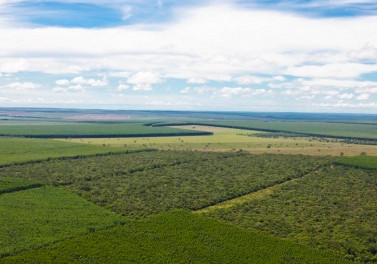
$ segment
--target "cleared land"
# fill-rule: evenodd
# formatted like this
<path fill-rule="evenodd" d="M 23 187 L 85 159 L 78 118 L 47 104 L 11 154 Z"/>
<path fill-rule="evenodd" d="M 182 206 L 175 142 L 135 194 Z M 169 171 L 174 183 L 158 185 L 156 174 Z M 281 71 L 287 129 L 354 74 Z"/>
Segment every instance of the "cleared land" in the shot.
<path fill-rule="evenodd" d="M 301 246 L 289 241 L 280 240 L 258 232 L 245 231 L 236 227 L 184 211 L 177 211 L 163 214 L 149 218 L 144 221 L 136 221 L 128 223 L 124 226 L 83 236 L 57 243 L 49 247 L 27 251 L 19 255 L 3 259 L 1 263 L 102 263 L 207 263 L 282 263 L 299 264 L 306 263 L 310 264 L 321 263 L 337 264 L 349 263 L 335 253 L 330 251 L 313 249 L 309 247 Z"/>
<path fill-rule="evenodd" d="M 74 194 L 58 188 L 48 187 L 42 187 L 2 194 L 0 196 L 0 257 L 16 253 L 26 249 L 35 248 L 54 242 L 97 230 L 105 229 L 117 225 L 123 221 L 121 217 L 109 211 L 90 203 Z"/>
<path fill-rule="evenodd" d="M 232 206 L 215 208 L 215 210 L 208 210 L 203 214 L 217 219 L 221 219 L 247 229 L 264 231 L 274 235 L 290 239 L 300 243 L 324 249 L 331 249 L 339 251 L 347 258 L 365 262 L 377 262 L 377 229 L 375 224 L 377 220 L 377 203 L 377 170 L 365 170 L 341 166 L 334 167 L 325 167 L 317 172 L 303 177 L 295 181 L 291 181 L 280 188 L 275 189 L 272 193 L 241 203 L 237 203 Z"/>
<path fill-rule="evenodd" d="M 210 136 L 204 136 L 186 137 L 182 136 L 176 137 L 150 137 L 128 138 L 104 138 L 96 139 L 92 138 L 72 139 L 69 141 L 97 145 L 103 145 L 115 147 L 140 148 L 157 148 L 157 149 L 213 151 L 237 151 L 241 149 L 256 154 L 270 153 L 315 155 L 319 156 L 328 155 L 337 156 L 341 155 L 350 156 L 359 155 L 363 152 L 369 155 L 377 155 L 377 145 L 369 145 L 347 144 L 330 140 L 314 138 L 309 137 L 305 138 L 300 137 L 294 138 L 267 138 L 252 136 L 261 131 L 256 131 L 216 127 L 195 125 L 187 125 L 185 126 L 177 126 L 173 128 L 183 128 L 188 130 L 205 131 L 214 133 Z"/>

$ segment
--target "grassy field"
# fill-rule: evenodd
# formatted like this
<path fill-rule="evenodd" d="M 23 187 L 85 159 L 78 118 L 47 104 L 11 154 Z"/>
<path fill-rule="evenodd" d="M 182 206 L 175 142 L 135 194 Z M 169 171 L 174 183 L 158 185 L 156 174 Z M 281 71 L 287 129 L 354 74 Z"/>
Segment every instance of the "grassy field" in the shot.
<path fill-rule="evenodd" d="M 198 131 L 208 131 L 214 134 L 211 136 L 204 136 L 186 137 L 182 136 L 176 137 L 151 137 L 129 138 L 104 138 L 96 139 L 92 138 L 80 139 L 70 139 L 71 142 L 85 143 L 93 145 L 103 145 L 115 147 L 144 148 L 156 148 L 165 150 L 169 149 L 176 150 L 224 151 L 236 151 L 242 149 L 257 154 L 270 153 L 316 155 L 327 155 L 338 156 L 342 153 L 346 156 L 351 156 L 358 155 L 363 152 L 369 155 L 377 155 L 377 146 L 373 145 L 366 145 L 348 144 L 332 141 L 320 140 L 308 137 L 309 138 L 265 138 L 253 136 L 253 134 L 261 132 L 238 129 L 192 125 L 182 127 L 186 129 L 192 129 Z"/>
<path fill-rule="evenodd" d="M 373 156 L 368 156 L 363 155 L 359 156 L 347 157 L 339 158 L 337 161 L 338 164 L 346 165 L 356 167 L 370 169 L 377 169 L 377 157 Z"/>
<path fill-rule="evenodd" d="M 174 128 L 164 127 L 156 127 L 146 126 L 142 123 L 71 123 L 51 124 L 23 125 L 22 123 L 15 125 L 4 125 L 0 126 L 0 136 L 17 136 L 43 138 L 66 138 L 89 137 L 124 137 L 147 136 L 162 136 L 185 135 L 206 134 L 210 134 L 205 132 L 199 132 Z"/>
<path fill-rule="evenodd" d="M 367 262 L 377 262 L 377 228 L 375 224 L 377 220 L 377 203 L 377 172 L 372 170 L 365 170 L 340 166 L 336 166 L 322 169 L 312 175 L 308 175 L 277 188 L 267 195 L 262 196 L 256 199 L 252 197 L 248 200 L 225 207 L 220 207 L 204 211 L 204 215 L 211 216 L 217 219 L 221 219 L 247 229 L 264 231 L 274 235 L 294 240 L 301 243 L 323 249 L 328 248 L 339 251 L 347 258 Z"/>
<path fill-rule="evenodd" d="M 264 155 L 254 155 L 243 153 L 216 153 L 194 152 L 157 151 L 153 152 L 133 153 L 121 155 L 105 156 L 66 160 L 53 160 L 46 162 L 1 168 L 0 177 L 20 177 L 32 180 L 37 180 L 50 185 L 61 185 L 70 190 L 95 203 L 123 215 L 139 218 L 177 208 L 198 209 L 205 207 L 277 184 L 293 178 L 300 177 L 330 162 L 329 158 L 304 156 Z"/>
<path fill-rule="evenodd" d="M 100 207 L 92 204 L 74 194 L 58 188 L 48 187 L 41 187 L 10 193 L 0 194 L 0 256 L 3 256 L 16 253 L 26 249 L 35 248 L 54 242 L 97 230 L 105 229 L 113 226 L 123 221 L 121 217 Z"/>
<path fill-rule="evenodd" d="M 298 264 L 306 263 L 310 264 L 319 263 L 339 264 L 349 263 L 333 252 L 316 250 L 309 247 L 301 246 L 289 241 L 280 240 L 258 232 L 248 232 L 227 224 L 222 223 L 183 211 L 176 211 L 155 216 L 143 221 L 136 221 L 128 223 L 124 226 L 90 234 L 67 240 L 45 248 L 27 251 L 16 256 L 6 258 L 1 261 L 5 264 L 14 263 L 155 263 L 256 263 L 283 263 Z"/>
<path fill-rule="evenodd" d="M 113 148 L 101 146 L 93 146 L 86 144 L 81 144 L 45 139 L 36 139 L 16 138 L 0 137 L 0 166 L 8 164 L 26 162 L 34 160 L 43 160 L 48 158 L 61 157 L 66 157 L 80 155 L 89 155 L 98 153 L 119 152 L 127 150 L 129 148 Z"/>
<path fill-rule="evenodd" d="M 4 177 L 6 178 L 0 178 L 0 194 L 13 192 L 37 187 L 41 187 L 43 185 L 42 184 L 36 181 L 14 178 L 9 178 Z"/>
<path fill-rule="evenodd" d="M 288 132 L 305 134 L 310 135 L 330 136 L 344 138 L 354 138 L 377 139 L 377 124 L 359 124 L 341 123 L 319 122 L 304 122 L 296 121 L 292 122 L 276 121 L 259 121 L 231 120 L 229 121 L 198 121 L 197 124 L 221 126 L 227 127 L 256 130 L 280 132 Z"/>

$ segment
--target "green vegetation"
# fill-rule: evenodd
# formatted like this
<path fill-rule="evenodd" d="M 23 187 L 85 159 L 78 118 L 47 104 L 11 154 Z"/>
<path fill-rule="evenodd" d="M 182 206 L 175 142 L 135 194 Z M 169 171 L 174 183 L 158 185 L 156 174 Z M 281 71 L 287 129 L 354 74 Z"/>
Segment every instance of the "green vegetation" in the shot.
<path fill-rule="evenodd" d="M 331 251 L 322 251 L 299 245 L 292 242 L 280 240 L 258 232 L 248 232 L 235 227 L 183 211 L 176 211 L 155 216 L 143 221 L 135 221 L 128 223 L 124 226 L 90 234 L 64 241 L 48 247 L 35 250 L 30 250 L 15 256 L 3 259 L 3 264 L 14 263 L 157 263 L 271 263 L 314 263 L 342 264 L 347 262 Z"/>
<path fill-rule="evenodd" d="M 272 194 L 229 207 L 220 209 L 207 211 L 204 215 L 227 221 L 244 228 L 254 230 L 261 230 L 282 237 L 291 239 L 300 243 L 324 249 L 331 249 L 339 251 L 347 258 L 367 262 L 377 262 L 377 256 L 377 203 L 377 172 L 372 170 L 365 170 L 340 166 L 320 169 L 322 170 L 289 183 L 275 190 Z"/>
<path fill-rule="evenodd" d="M 44 160 L 49 158 L 64 157 L 69 157 L 81 155 L 92 155 L 100 153 L 104 154 L 111 152 L 123 152 L 127 150 L 127 148 L 114 148 L 99 146 L 93 146 L 86 144 L 82 144 L 58 141 L 55 140 L 43 139 L 9 138 L 5 137 L 0 137 L 0 166 L 15 163 L 20 163 L 39 160 Z"/>
<path fill-rule="evenodd" d="M 344 138 L 373 139 L 377 140 L 377 125 L 375 124 L 336 123 L 322 122 L 307 122 L 293 121 L 289 122 L 275 121 L 256 121 L 236 120 L 238 121 L 230 120 L 228 121 L 205 121 L 191 122 L 188 124 L 197 124 L 235 128 L 256 130 L 272 132 L 288 132 L 302 134 L 309 136 L 320 136 L 340 138 Z M 167 123 L 158 123 L 157 126 L 170 125 Z M 183 123 L 177 123 L 174 125 L 181 124 Z"/>
<path fill-rule="evenodd" d="M 0 257 L 16 253 L 29 248 L 36 248 L 54 242 L 97 230 L 106 229 L 122 222 L 122 218 L 111 212 L 105 210 L 88 202 L 74 194 L 58 188 L 48 187 L 42 187 L 10 193 L 0 194 Z"/>
<path fill-rule="evenodd" d="M 141 149 L 146 148 L 153 148 L 167 150 L 190 150 L 213 151 L 236 151 L 242 149 L 256 154 L 265 153 L 284 154 L 327 155 L 339 156 L 340 155 L 358 155 L 362 152 L 366 152 L 370 155 L 377 155 L 377 146 L 349 144 L 344 144 L 335 139 L 330 140 L 325 138 L 315 137 L 306 137 L 296 135 L 296 137 L 283 137 L 270 138 L 255 136 L 260 134 L 269 135 L 270 133 L 247 130 L 191 125 L 180 127 L 197 131 L 208 131 L 214 134 L 210 136 L 203 136 L 187 137 L 183 136 L 171 137 L 152 137 L 130 138 L 101 138 L 71 139 L 72 142 L 85 143 L 96 145 L 107 145 L 114 147 Z"/>
<path fill-rule="evenodd" d="M 194 135 L 209 135 L 212 133 L 177 129 L 166 127 L 156 127 L 146 126 L 141 123 L 65 123 L 61 123 L 59 124 L 48 124 L 26 125 L 19 124 L 15 125 L 4 125 L 0 126 L 0 136 L 16 136 L 42 138 L 67 138 L 90 137 L 118 137 L 163 136 Z"/>
<path fill-rule="evenodd" d="M 0 194 L 13 192 L 32 188 L 40 187 L 43 185 L 37 182 L 23 179 L 11 178 L 0 178 Z"/>
<path fill-rule="evenodd" d="M 0 177 L 13 177 L 37 180 L 50 185 L 61 185 L 65 188 L 74 192 L 97 204 L 121 214 L 131 217 L 143 217 L 176 208 L 183 208 L 196 210 L 205 207 L 274 185 L 295 178 L 301 177 L 306 174 L 329 162 L 329 158 L 317 158 L 308 156 L 260 155 L 254 155 L 243 153 L 215 153 L 193 152 L 155 151 L 153 152 L 145 152 L 67 160 L 53 160 L 46 162 L 7 167 L 0 169 Z"/>
<path fill-rule="evenodd" d="M 337 162 L 339 164 L 357 167 L 362 168 L 373 169 L 377 169 L 377 158 L 376 156 L 372 156 L 360 155 L 361 156 L 343 157 L 338 159 Z"/>

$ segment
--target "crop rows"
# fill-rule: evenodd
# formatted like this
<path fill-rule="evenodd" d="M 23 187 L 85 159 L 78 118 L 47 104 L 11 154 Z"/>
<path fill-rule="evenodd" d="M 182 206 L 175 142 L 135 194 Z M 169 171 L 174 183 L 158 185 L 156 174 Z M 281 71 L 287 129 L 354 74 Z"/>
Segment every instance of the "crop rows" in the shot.
<path fill-rule="evenodd" d="M 318 263 L 327 264 L 344 264 L 349 263 L 333 252 L 316 250 L 309 247 L 301 246 L 289 241 L 280 240 L 258 232 L 248 232 L 235 227 L 183 211 L 176 211 L 163 214 L 149 218 L 145 221 L 138 221 L 128 222 L 123 226 L 82 236 L 69 240 L 63 241 L 48 247 L 34 250 L 30 250 L 15 256 L 3 259 L 2 264 L 17 263 L 109 263 L 249 263 L 282 263 L 299 264 L 303 263 L 312 264 Z"/>

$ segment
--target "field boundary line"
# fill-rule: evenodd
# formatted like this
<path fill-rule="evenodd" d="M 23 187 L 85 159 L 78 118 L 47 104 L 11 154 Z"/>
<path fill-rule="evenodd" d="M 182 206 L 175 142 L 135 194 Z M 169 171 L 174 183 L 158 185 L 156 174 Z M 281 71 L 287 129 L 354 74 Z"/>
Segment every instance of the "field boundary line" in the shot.
<path fill-rule="evenodd" d="M 298 177 L 288 179 L 282 182 L 274 183 L 261 189 L 227 200 L 193 211 L 193 213 L 197 213 L 200 214 L 209 212 L 220 209 L 225 209 L 257 199 L 264 198 L 274 193 L 275 191 L 288 184 L 298 180 L 304 177 L 313 174 L 315 174 L 319 171 L 319 167 L 317 169 Z"/>
<path fill-rule="evenodd" d="M 10 167 L 15 165 L 19 165 L 34 164 L 52 160 L 65 160 L 78 159 L 92 157 L 105 156 L 116 155 L 129 154 L 143 152 L 149 152 L 158 151 L 158 149 L 154 149 L 153 148 L 149 149 L 130 150 L 120 151 L 112 151 L 100 153 L 84 154 L 63 156 L 57 157 L 48 157 L 41 159 L 32 160 L 20 162 L 15 162 L 3 164 L 0 164 L 0 168 Z"/>
<path fill-rule="evenodd" d="M 20 191 L 32 189 L 37 188 L 44 186 L 44 184 L 37 183 L 35 184 L 30 184 L 30 185 L 14 187 L 2 190 L 0 190 L 0 197 L 3 194 L 10 193 L 14 193 Z"/>

